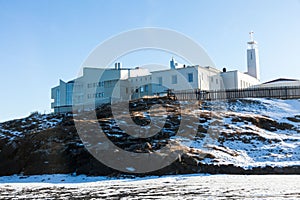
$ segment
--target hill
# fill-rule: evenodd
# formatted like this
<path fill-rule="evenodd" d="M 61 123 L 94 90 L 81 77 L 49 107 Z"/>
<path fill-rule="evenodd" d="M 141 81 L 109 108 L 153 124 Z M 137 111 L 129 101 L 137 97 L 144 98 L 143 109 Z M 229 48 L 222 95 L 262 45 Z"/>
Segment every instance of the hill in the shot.
<path fill-rule="evenodd" d="M 220 102 L 204 102 L 199 109 L 191 111 L 188 115 L 197 117 L 197 123 L 186 125 L 195 127 L 197 134 L 192 138 L 187 138 L 176 135 L 177 128 L 180 124 L 180 114 L 176 113 L 178 109 L 169 103 L 169 99 L 162 98 L 160 99 L 143 99 L 131 105 L 134 120 L 140 124 L 149 123 L 150 118 L 142 113 L 160 100 L 167 109 L 174 109 L 175 114 L 159 133 L 150 138 L 142 140 L 135 139 L 131 136 L 127 136 L 112 117 L 110 105 L 104 105 L 97 109 L 98 122 L 110 140 L 126 151 L 143 152 L 157 152 L 162 147 L 173 141 L 183 154 L 171 165 L 159 170 L 141 175 L 150 175 L 200 173 L 259 174 L 300 174 L 300 100 L 250 99 L 243 99 Z M 0 124 L 0 175 L 22 174 L 26 175 L 41 174 L 67 174 L 71 173 L 91 175 L 106 175 L 115 176 L 123 173 L 106 166 L 93 157 L 86 149 L 77 132 L 72 114 L 61 115 L 57 114 L 42 115 L 35 113 L 25 118 L 9 121 Z M 92 122 L 83 120 L 79 123 L 87 125 Z"/>

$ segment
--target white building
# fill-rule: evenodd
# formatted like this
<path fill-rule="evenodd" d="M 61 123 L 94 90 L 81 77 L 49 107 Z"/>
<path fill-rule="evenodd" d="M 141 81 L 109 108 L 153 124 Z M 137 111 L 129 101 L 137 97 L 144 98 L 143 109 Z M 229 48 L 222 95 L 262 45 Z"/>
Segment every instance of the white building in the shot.
<path fill-rule="evenodd" d="M 251 87 L 256 85 L 259 84 L 259 80 L 254 77 L 248 75 L 248 74 L 240 72 L 238 70 L 234 70 L 236 71 L 222 72 L 221 75 L 224 85 L 224 87 L 226 90 L 231 89 L 242 89 Z"/>
<path fill-rule="evenodd" d="M 83 75 L 78 78 L 68 82 L 65 82 L 61 80 L 59 85 L 51 89 L 51 98 L 54 100 L 51 104 L 51 108 L 54 109 L 54 112 L 72 112 L 72 105 L 83 105 L 82 109 L 89 108 L 93 108 L 97 104 L 108 103 L 114 98 L 126 98 L 134 89 L 138 88 L 134 85 L 142 84 L 146 84 L 145 80 L 150 74 L 148 70 L 139 68 L 131 69 L 122 68 L 120 63 L 116 63 L 116 67 L 111 69 L 107 68 L 95 68 L 87 67 L 83 68 Z M 140 96 L 144 96 L 143 92 Z M 133 82 L 134 79 L 137 82 Z M 132 79 L 132 84 L 130 82 Z"/>
<path fill-rule="evenodd" d="M 251 31 L 251 41 L 248 43 L 249 47 L 247 51 L 248 72 L 243 73 L 236 70 L 234 71 L 219 70 L 209 66 L 204 67 L 199 65 L 188 66 L 179 64 L 172 58 L 170 62 L 170 68 L 163 70 L 150 72 L 146 69 L 138 68 L 122 68 L 121 63 L 116 63 L 114 68 L 97 68 L 87 67 L 83 69 L 83 76 L 68 82 L 60 81 L 60 85 L 51 89 L 51 97 L 54 101 L 51 105 L 55 112 L 72 112 L 72 105 L 82 105 L 81 109 L 92 108 L 103 103 L 109 103 L 113 99 L 134 99 L 146 96 L 150 96 L 165 92 L 168 89 L 178 91 L 195 90 L 195 89 L 204 91 L 215 90 L 241 89 L 259 84 L 259 68 L 257 44 L 254 40 Z"/>
<path fill-rule="evenodd" d="M 152 88 L 153 93 L 158 93 L 163 91 L 167 89 L 176 90 L 178 91 L 191 89 L 210 90 L 216 90 L 222 88 L 221 82 L 222 83 L 220 75 L 220 71 L 214 68 L 208 67 L 204 67 L 197 65 L 194 66 L 184 66 L 181 68 L 173 68 L 170 65 L 170 69 L 152 72 L 151 74 L 153 82 L 158 84 L 153 85 Z M 168 88 L 164 87 L 168 85 Z"/>
<path fill-rule="evenodd" d="M 300 80 L 296 79 L 279 78 L 277 79 L 260 84 L 255 86 L 257 88 L 264 88 L 281 87 L 299 87 L 300 85 Z"/>

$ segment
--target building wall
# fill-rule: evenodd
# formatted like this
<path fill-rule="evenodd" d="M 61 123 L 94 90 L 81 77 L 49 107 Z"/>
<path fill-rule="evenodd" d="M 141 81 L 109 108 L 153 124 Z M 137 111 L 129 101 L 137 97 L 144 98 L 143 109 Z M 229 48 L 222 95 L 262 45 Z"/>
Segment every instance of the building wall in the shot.
<path fill-rule="evenodd" d="M 95 100 L 98 101 L 105 101 L 105 98 L 108 103 L 109 99 L 108 98 L 112 96 L 112 90 L 117 82 L 117 81 L 121 79 L 121 76 L 126 77 L 126 73 L 128 74 L 127 70 L 123 70 L 122 69 L 123 73 L 119 70 L 115 70 L 113 69 L 109 70 L 96 68 L 85 68 L 84 67 L 83 76 L 81 80 L 84 84 L 85 92 L 84 99 L 84 103 L 93 106 L 95 105 Z"/>
<path fill-rule="evenodd" d="M 236 70 L 236 71 L 223 72 L 221 73 L 221 77 L 223 81 L 224 85 L 224 89 L 241 89 L 246 88 L 259 84 L 259 81 L 255 78 L 247 74 L 242 73 Z"/>
<path fill-rule="evenodd" d="M 144 76 L 134 76 L 129 78 L 128 81 L 128 89 L 125 88 L 126 91 L 127 89 L 131 96 L 130 99 L 132 99 L 139 98 L 144 96 L 148 96 L 152 95 L 152 90 L 151 83 L 152 79 L 151 75 L 146 75 Z"/>
<path fill-rule="evenodd" d="M 198 66 L 188 66 L 181 68 L 173 69 L 152 72 L 152 80 L 154 84 L 153 87 L 153 93 L 163 92 L 167 89 L 171 89 L 177 91 L 191 89 L 199 89 L 203 90 L 218 89 L 220 88 L 220 80 L 219 71 L 213 68 L 204 67 Z"/>
<path fill-rule="evenodd" d="M 199 82 L 199 86 L 198 88 L 202 90 L 216 90 L 220 89 L 221 85 L 220 76 L 220 71 L 215 69 L 216 68 L 206 67 L 199 67 L 199 77 L 201 77 L 201 79 Z"/>
<path fill-rule="evenodd" d="M 221 78 L 222 78 L 224 84 L 224 88 L 229 89 L 233 89 L 238 88 L 238 84 L 237 71 L 232 71 L 228 72 L 224 72 L 221 74 Z"/>
<path fill-rule="evenodd" d="M 189 84 L 192 89 L 199 88 L 199 67 L 195 67 L 187 66 L 189 67 L 181 68 L 177 69 L 177 70 L 182 76 L 182 77 L 187 84 Z"/>
<path fill-rule="evenodd" d="M 259 84 L 259 80 L 251 76 L 250 76 L 247 74 L 239 72 L 237 72 L 238 76 L 237 75 L 238 79 L 238 89 L 248 88 L 253 86 Z"/>

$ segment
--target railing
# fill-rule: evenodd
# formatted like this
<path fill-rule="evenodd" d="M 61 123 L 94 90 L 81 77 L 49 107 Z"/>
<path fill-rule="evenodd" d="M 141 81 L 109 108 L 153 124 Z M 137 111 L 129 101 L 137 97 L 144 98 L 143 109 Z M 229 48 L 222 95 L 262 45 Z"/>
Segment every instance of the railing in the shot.
<path fill-rule="evenodd" d="M 224 100 L 229 99 L 252 98 L 267 98 L 290 99 L 300 99 L 300 86 L 290 86 L 286 87 L 279 87 L 251 88 L 241 89 L 221 90 L 217 90 L 205 91 L 197 89 L 193 91 L 189 90 L 190 91 L 168 91 L 169 96 L 170 95 L 175 95 L 178 100 L 200 100 L 207 101 Z"/>

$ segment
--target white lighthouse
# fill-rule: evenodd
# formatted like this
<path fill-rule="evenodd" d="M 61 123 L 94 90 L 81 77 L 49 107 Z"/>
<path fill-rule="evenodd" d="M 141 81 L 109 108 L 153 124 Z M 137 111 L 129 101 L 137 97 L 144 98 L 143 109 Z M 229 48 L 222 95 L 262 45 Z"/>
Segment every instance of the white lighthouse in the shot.
<path fill-rule="evenodd" d="M 259 59 L 258 50 L 257 46 L 257 42 L 254 40 L 253 35 L 254 32 L 252 31 L 248 34 L 250 34 L 250 41 L 246 44 L 248 44 L 247 55 L 247 66 L 248 70 L 247 74 L 251 76 L 256 78 L 256 79 L 260 80 L 260 76 Z"/>

